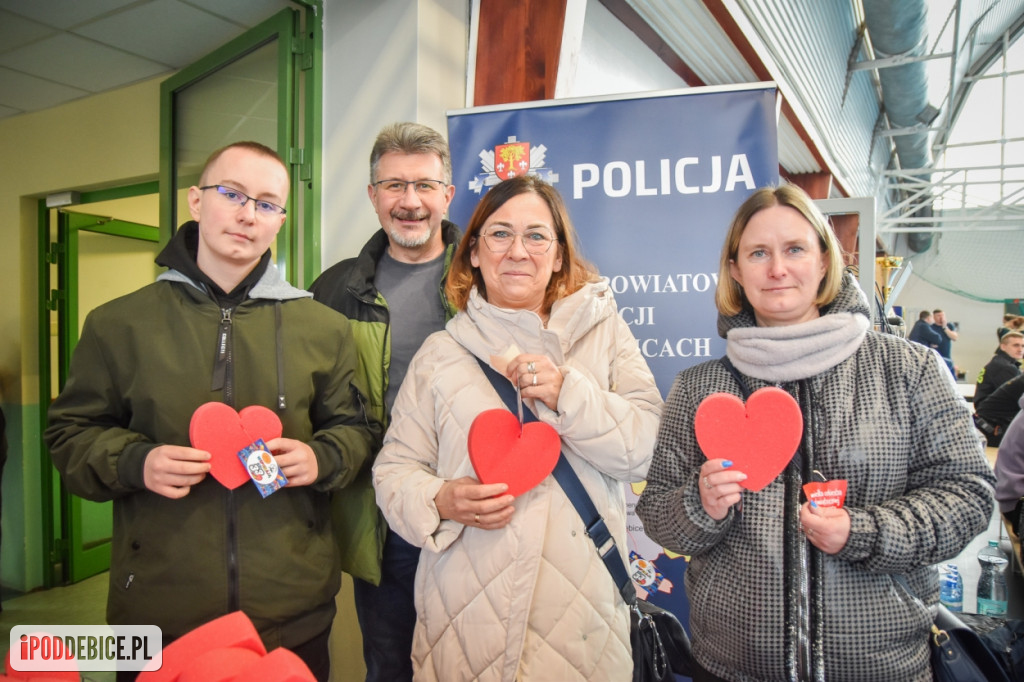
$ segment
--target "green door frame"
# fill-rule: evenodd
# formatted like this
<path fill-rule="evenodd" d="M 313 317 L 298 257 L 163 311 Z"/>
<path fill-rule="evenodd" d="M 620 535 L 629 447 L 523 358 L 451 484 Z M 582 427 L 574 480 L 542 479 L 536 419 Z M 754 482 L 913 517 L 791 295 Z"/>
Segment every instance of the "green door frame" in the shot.
<path fill-rule="evenodd" d="M 161 87 L 160 162 L 159 181 L 81 193 L 80 203 L 85 204 L 160 192 L 160 241 L 165 244 L 178 226 L 175 219 L 173 107 L 174 94 L 185 86 L 278 37 L 287 36 L 288 50 L 278 50 L 279 81 L 288 95 L 278 98 L 279 120 L 288 122 L 278 130 L 278 148 L 290 166 L 292 187 L 289 200 L 289 221 L 278 236 L 277 261 L 287 279 L 296 286 L 307 287 L 319 273 L 321 261 L 321 197 L 323 0 L 291 0 L 301 10 L 286 9 L 166 80 Z M 39 354 L 40 434 L 47 426 L 46 409 L 53 397 L 51 388 L 50 311 L 57 309 L 62 293 L 51 289 L 49 266 L 60 256 L 49 244 L 49 210 L 43 198 L 37 204 L 39 271 L 38 281 L 39 321 Z M 44 567 L 49 567 L 44 576 L 44 587 L 51 587 L 66 580 L 60 566 L 67 570 L 68 539 L 62 536 L 60 510 L 61 500 L 59 479 L 46 448 L 40 447 Z"/>
<path fill-rule="evenodd" d="M 39 430 L 42 434 L 48 425 L 46 408 L 54 397 L 52 392 L 51 311 L 58 311 L 59 327 L 65 336 L 57 347 L 64 352 L 58 359 L 58 383 L 63 386 L 73 344 L 77 339 L 77 292 L 69 292 L 67 283 L 77 281 L 77 262 L 70 263 L 72 251 L 61 239 L 51 243 L 49 210 L 44 199 L 40 199 L 37 206 L 37 248 L 40 255 L 38 267 L 39 337 L 39 392 L 41 405 Z M 64 528 L 81 501 L 65 493 L 48 451 L 42 446 L 40 454 L 41 507 L 43 564 L 47 569 L 43 577 L 46 588 L 67 582 L 75 573 L 80 574 L 96 565 L 97 558 L 109 566 L 109 544 L 104 551 L 94 549 L 85 560 L 71 557 L 75 533 Z M 75 234 L 80 229 L 166 242 L 170 235 L 155 228 L 114 221 L 97 224 L 95 217 L 74 218 L 75 227 L 68 232 Z M 160 188 L 157 181 L 81 193 L 78 205 L 156 194 Z M 59 281 L 51 288 L 50 264 L 58 264 Z M 73 314 L 74 326 L 68 323 L 69 310 Z"/>
<path fill-rule="evenodd" d="M 66 382 L 72 352 L 79 339 L 79 259 L 79 234 L 84 231 L 159 243 L 161 235 L 158 227 L 80 213 L 60 212 L 58 216 L 58 288 L 66 294 L 58 302 L 58 327 L 60 331 L 58 385 L 62 389 Z M 110 538 L 87 543 L 86 523 L 109 521 L 112 502 L 92 502 L 71 494 L 61 486 L 61 502 L 67 562 L 64 566 L 64 576 L 68 582 L 74 583 L 109 569 L 111 552 Z"/>
<path fill-rule="evenodd" d="M 175 98 L 178 93 L 234 61 L 276 40 L 280 42 L 277 58 L 278 70 L 278 111 L 277 150 L 290 166 L 291 190 L 287 206 L 289 218 L 277 238 L 276 250 L 277 264 L 288 281 L 299 287 L 308 286 L 320 271 L 320 176 L 322 136 L 321 120 L 322 98 L 322 0 L 296 0 L 303 10 L 285 9 L 161 83 L 160 122 L 160 222 L 174 231 L 181 221 L 176 215 Z"/>

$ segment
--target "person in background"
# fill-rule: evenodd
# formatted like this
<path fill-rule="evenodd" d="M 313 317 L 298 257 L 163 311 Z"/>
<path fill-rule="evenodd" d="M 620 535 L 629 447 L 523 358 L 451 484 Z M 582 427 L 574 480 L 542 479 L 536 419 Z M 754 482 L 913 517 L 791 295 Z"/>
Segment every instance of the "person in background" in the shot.
<path fill-rule="evenodd" d="M 1024 355 L 1024 334 L 1014 331 L 1009 331 L 1001 337 L 999 345 L 991 360 L 986 364 L 979 374 L 974 393 L 973 402 L 977 405 L 982 402 L 1001 385 L 1021 374 L 1020 362 Z"/>
<path fill-rule="evenodd" d="M 958 332 L 956 326 L 952 323 L 947 321 L 945 313 L 939 309 L 933 310 L 933 320 L 932 328 L 939 334 L 940 338 L 939 343 L 936 349 L 939 354 L 943 359 L 949 370 L 956 380 L 957 374 L 951 355 L 951 350 L 952 342 L 958 340 Z"/>
<path fill-rule="evenodd" d="M 1007 313 L 1003 315 L 1001 326 L 997 328 L 997 338 L 1001 340 L 1002 337 L 1006 332 L 1011 331 L 1010 323 L 1018 316 L 1012 313 Z"/>
<path fill-rule="evenodd" d="M 357 360 L 349 321 L 281 279 L 268 249 L 284 223 L 290 183 L 286 166 L 274 150 L 255 142 L 237 142 L 213 153 L 187 196 L 191 220 L 180 227 L 155 261 L 168 269 L 153 284 L 90 311 L 72 357 L 67 383 L 50 407 L 44 440 L 69 492 L 94 501 L 113 500 L 113 531 L 107 612 L 108 623 L 159 625 L 166 643 L 221 615 L 241 610 L 253 621 L 267 649 L 291 648 L 322 682 L 330 675 L 329 638 L 340 581 L 339 557 L 331 526 L 329 494 L 351 482 L 379 444 L 383 427 L 362 409 L 367 391 L 356 376 Z M 273 409 L 282 422 L 283 436 L 266 442 L 288 484 L 265 497 L 251 481 L 230 490 L 211 474 L 211 453 L 190 446 L 190 422 L 196 409 L 208 402 L 221 401 L 238 410 L 255 404 Z"/>
<path fill-rule="evenodd" d="M 444 292 L 445 281 L 460 234 L 458 227 L 444 218 L 455 193 L 448 143 L 437 131 L 420 124 L 407 122 L 390 124 L 381 130 L 371 151 L 368 193 L 381 225 L 356 257 L 341 261 L 324 272 L 311 286 L 314 297 L 351 319 L 362 370 L 371 389 L 370 408 L 387 425 L 394 402 L 412 357 L 429 334 L 440 330 L 455 313 Z M 368 468 L 353 485 L 335 494 L 333 505 L 344 570 L 354 577 L 354 599 L 361 630 L 368 682 L 412 680 L 411 653 L 416 614 L 413 597 L 415 573 L 421 551 L 390 529 L 377 507 Z"/>
<path fill-rule="evenodd" d="M 1024 511 L 1024 417 L 1021 412 L 1024 408 L 1024 393 L 1019 398 L 1018 410 L 1017 414 L 1008 425 L 1000 443 L 994 469 L 996 480 L 995 496 L 1001 513 L 1011 524 L 1014 534 L 1020 537 L 1021 527 L 1021 516 Z M 1019 379 L 1014 380 L 1024 385 Z"/>
<path fill-rule="evenodd" d="M 919 313 L 919 318 L 913 327 L 907 339 L 930 348 L 937 349 L 940 343 L 942 338 L 939 333 L 932 328 L 933 318 L 931 311 L 923 310 Z"/>
<path fill-rule="evenodd" d="M 416 680 L 629 680 L 632 676 L 629 611 L 575 508 L 551 475 L 513 500 L 505 482 L 480 483 L 469 458 L 467 435 L 477 416 L 486 410 L 508 410 L 481 364 L 488 365 L 499 374 L 493 381 L 514 383 L 525 407 L 560 436 L 562 450 L 610 530 L 625 561 L 626 541 L 624 482 L 644 480 L 649 463 L 663 401 L 633 334 L 619 315 L 609 283 L 579 256 L 576 235 L 561 197 L 553 187 L 533 175 L 523 175 L 498 183 L 481 198 L 456 252 L 445 291 L 459 311 L 443 331 L 430 336 L 413 359 L 394 406 L 392 420 L 373 470 L 378 502 L 393 529 L 414 545 L 422 546 L 415 590 L 417 620 L 413 648 L 413 664 Z"/>
<path fill-rule="evenodd" d="M 685 369 L 676 378 L 667 401 L 647 482 L 636 509 L 650 538 L 668 550 L 691 556 L 685 575 L 697 680 L 873 680 L 930 681 L 928 635 L 939 588 L 935 564 L 957 555 L 991 520 L 994 478 L 966 407 L 937 354 L 921 345 L 871 330 L 867 300 L 850 274 L 844 275 L 839 243 L 823 215 L 807 195 L 793 185 L 757 189 L 738 209 L 723 245 L 716 295 L 719 333 L 726 338 L 727 357 Z M 757 493 L 744 490 L 744 467 L 701 451 L 693 422 L 700 402 L 715 392 L 737 395 L 777 386 L 791 395 L 803 413 L 802 443 L 781 474 Z M 844 507 L 813 506 L 801 496 L 804 483 L 842 479 L 848 486 Z M 893 578 L 902 575 L 918 600 Z M 760 443 L 746 443 L 752 455 L 761 451 Z"/>
<path fill-rule="evenodd" d="M 975 403 L 975 412 L 974 419 L 976 427 L 985 435 L 989 447 L 999 447 L 1004 433 L 1009 424 L 1016 416 L 1019 410 L 1019 401 L 1024 392 L 1024 375 L 1020 375 L 1001 385 L 980 403 Z"/>

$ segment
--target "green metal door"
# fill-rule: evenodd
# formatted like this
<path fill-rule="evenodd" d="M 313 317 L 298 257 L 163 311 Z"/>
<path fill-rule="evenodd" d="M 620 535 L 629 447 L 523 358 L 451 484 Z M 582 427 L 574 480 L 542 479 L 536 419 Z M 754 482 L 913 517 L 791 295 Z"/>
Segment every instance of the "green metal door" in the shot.
<path fill-rule="evenodd" d="M 54 298 L 57 315 L 58 386 L 61 390 L 66 382 L 71 355 L 78 340 L 82 324 L 88 312 L 102 303 L 135 290 L 153 281 L 155 267 L 153 261 L 160 247 L 160 235 L 157 227 L 86 214 L 60 211 L 57 215 L 57 240 L 50 252 L 56 255 L 58 293 Z M 62 485 L 60 490 L 61 534 L 65 551 L 64 581 L 77 582 L 110 568 L 111 502 L 98 503 L 85 500 L 66 491 Z"/>
<path fill-rule="evenodd" d="M 322 42 L 319 0 L 299 0 L 304 9 L 285 9 L 161 83 L 161 128 L 160 223 L 175 231 L 187 217 L 187 194 L 189 187 L 198 183 L 202 166 L 213 151 L 233 142 L 252 139 L 278 151 L 289 167 L 292 185 L 287 205 L 288 217 L 276 240 L 275 260 L 285 279 L 299 287 L 308 286 L 320 270 L 319 224 L 320 108 L 320 55 Z"/>

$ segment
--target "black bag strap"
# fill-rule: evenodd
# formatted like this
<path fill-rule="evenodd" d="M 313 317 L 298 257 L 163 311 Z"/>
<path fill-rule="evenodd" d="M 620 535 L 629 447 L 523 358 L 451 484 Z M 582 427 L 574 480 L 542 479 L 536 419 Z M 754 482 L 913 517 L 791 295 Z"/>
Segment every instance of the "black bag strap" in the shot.
<path fill-rule="evenodd" d="M 635 587 L 629 576 L 614 539 L 607 526 L 563 452 L 560 456 L 552 474 L 584 522 L 586 534 L 592 539 L 604 564 L 611 575 L 625 603 L 631 605 L 637 602 Z M 477 358 L 479 364 L 490 382 L 509 410 L 514 414 L 518 414 L 518 401 L 515 388 L 509 381 L 481 359 Z M 523 423 L 538 421 L 537 416 L 524 404 L 523 409 Z"/>
<path fill-rule="evenodd" d="M 750 398 L 751 392 L 743 378 L 728 357 L 729 356 L 722 356 L 719 360 L 722 365 L 728 370 L 738 385 L 745 401 Z"/>

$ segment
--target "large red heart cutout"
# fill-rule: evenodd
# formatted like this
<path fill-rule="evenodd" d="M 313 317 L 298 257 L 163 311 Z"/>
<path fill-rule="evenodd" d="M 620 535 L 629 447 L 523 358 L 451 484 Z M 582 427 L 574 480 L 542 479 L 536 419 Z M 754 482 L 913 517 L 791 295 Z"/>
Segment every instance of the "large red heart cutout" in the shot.
<path fill-rule="evenodd" d="M 803 426 L 802 414 L 796 401 L 782 389 L 772 386 L 762 388 L 752 393 L 745 404 L 736 396 L 725 393 L 711 394 L 703 400 L 696 411 L 694 423 L 698 444 L 708 459 L 722 458 L 733 462 L 733 468 L 746 474 L 748 478 L 739 484 L 752 492 L 760 491 L 775 479 L 793 457 L 800 442 Z"/>
<path fill-rule="evenodd" d="M 248 406 L 237 412 L 229 405 L 219 402 L 208 402 L 198 407 L 191 418 L 189 432 L 191 444 L 194 448 L 207 451 L 211 454 L 211 475 L 226 488 L 234 489 L 251 480 L 250 476 L 238 456 L 238 452 L 258 439 L 266 441 L 281 437 L 283 428 L 278 414 L 267 408 L 259 405 Z"/>
<path fill-rule="evenodd" d="M 481 483 L 505 483 L 509 485 L 508 494 L 518 496 L 533 488 L 551 473 L 557 463 L 561 448 L 560 437 L 553 427 L 542 422 L 530 422 L 521 426 L 516 416 L 506 409 L 491 409 L 481 413 L 473 420 L 468 437 L 469 457 Z"/>
<path fill-rule="evenodd" d="M 280 647 L 267 652 L 251 620 L 243 612 L 233 612 L 203 624 L 171 643 L 163 650 L 161 668 L 149 667 L 138 675 L 138 682 L 246 682 L 252 680 L 263 680 L 275 682 L 314 682 L 315 678 L 306 665 L 295 653 Z"/>

